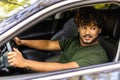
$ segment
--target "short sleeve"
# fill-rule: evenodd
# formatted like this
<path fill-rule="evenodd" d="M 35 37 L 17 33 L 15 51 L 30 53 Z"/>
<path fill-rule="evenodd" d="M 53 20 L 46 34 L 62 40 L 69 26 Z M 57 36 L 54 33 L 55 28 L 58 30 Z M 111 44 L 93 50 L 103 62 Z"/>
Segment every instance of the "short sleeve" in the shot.
<path fill-rule="evenodd" d="M 71 43 L 73 39 L 74 38 L 67 38 L 69 39 L 59 40 L 59 44 L 62 51 L 63 51 L 68 48 Z"/>

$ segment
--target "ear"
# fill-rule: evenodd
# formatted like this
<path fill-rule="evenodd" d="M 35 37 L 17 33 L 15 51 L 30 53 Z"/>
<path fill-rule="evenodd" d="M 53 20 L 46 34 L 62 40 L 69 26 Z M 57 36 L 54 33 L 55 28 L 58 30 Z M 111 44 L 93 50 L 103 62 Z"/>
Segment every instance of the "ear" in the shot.
<path fill-rule="evenodd" d="M 99 35 L 101 33 L 102 29 L 101 27 L 99 30 Z"/>

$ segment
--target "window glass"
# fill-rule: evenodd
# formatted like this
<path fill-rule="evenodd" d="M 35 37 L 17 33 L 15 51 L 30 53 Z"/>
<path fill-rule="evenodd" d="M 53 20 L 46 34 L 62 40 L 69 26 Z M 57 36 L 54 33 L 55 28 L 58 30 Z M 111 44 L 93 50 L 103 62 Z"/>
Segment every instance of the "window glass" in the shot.
<path fill-rule="evenodd" d="M 9 17 L 14 14 L 23 9 L 29 6 L 39 0 L 0 0 L 0 21 L 4 20 L 5 18 Z"/>

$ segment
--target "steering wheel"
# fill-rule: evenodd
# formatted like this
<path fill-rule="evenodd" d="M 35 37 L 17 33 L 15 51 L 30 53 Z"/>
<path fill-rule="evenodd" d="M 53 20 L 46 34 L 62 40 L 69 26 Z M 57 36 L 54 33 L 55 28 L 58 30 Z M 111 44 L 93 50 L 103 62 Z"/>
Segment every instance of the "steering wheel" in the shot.
<path fill-rule="evenodd" d="M 7 53 L 11 51 L 13 51 L 13 47 L 17 47 L 15 48 L 19 49 L 15 43 L 14 41 L 10 41 L 6 43 L 4 44 L 6 45 L 2 46 L 0 58 L 0 72 L 4 72 L 6 75 L 6 73 L 9 74 L 13 73 L 12 74 L 15 72 L 16 73 L 17 72 L 21 74 L 23 73 L 27 73 L 30 71 L 28 69 L 22 68 L 13 67 L 9 65 L 7 57 Z"/>

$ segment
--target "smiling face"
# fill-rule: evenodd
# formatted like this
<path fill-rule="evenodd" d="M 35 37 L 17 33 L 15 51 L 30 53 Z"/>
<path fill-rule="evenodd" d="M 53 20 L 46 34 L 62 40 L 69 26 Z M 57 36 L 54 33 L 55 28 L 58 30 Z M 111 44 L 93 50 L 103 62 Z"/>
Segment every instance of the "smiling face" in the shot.
<path fill-rule="evenodd" d="M 75 22 L 78 27 L 78 33 L 79 31 L 81 45 L 85 46 L 94 45 L 92 44 L 97 44 L 98 42 L 98 36 L 100 32 L 101 34 L 101 30 L 103 26 L 104 28 L 104 15 L 102 13 L 98 12 L 92 8 L 87 8 L 87 11 L 86 8 L 82 8 L 81 10 L 83 11 L 79 11 L 76 15 L 75 18 Z"/>
<path fill-rule="evenodd" d="M 97 39 L 100 32 L 101 34 L 101 28 L 98 27 L 95 23 L 91 21 L 89 24 L 85 25 L 79 25 L 80 27 L 78 29 L 78 33 L 79 31 L 81 45 L 86 46 L 96 44 L 98 42 Z"/>

